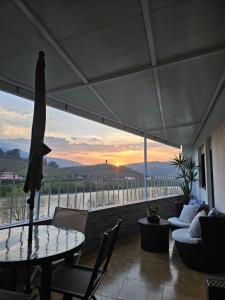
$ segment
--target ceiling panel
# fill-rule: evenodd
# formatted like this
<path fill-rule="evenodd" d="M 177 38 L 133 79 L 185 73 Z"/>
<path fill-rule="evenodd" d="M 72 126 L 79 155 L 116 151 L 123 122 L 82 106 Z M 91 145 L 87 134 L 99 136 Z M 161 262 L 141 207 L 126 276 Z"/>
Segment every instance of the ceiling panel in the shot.
<path fill-rule="evenodd" d="M 149 4 L 149 7 L 151 11 L 164 8 L 170 6 L 174 5 L 179 4 L 183 1 L 189 1 L 187 0 L 148 0 Z"/>
<path fill-rule="evenodd" d="M 151 17 L 157 57 L 158 61 L 181 56 L 189 53 L 222 44 L 224 44 L 225 28 L 224 23 L 225 1 L 221 0 L 199 0 L 197 1 L 193 0 L 191 1 L 177 1 L 175 5 L 167 5 L 155 10 L 151 11 Z"/>
<path fill-rule="evenodd" d="M 166 132 L 166 139 L 179 145 L 191 144 L 193 142 L 193 138 L 197 132 L 199 125 L 195 125 L 193 126 L 182 127 L 167 129 Z M 159 130 L 157 131 L 152 132 L 160 136 L 163 134 L 162 130 Z"/>
<path fill-rule="evenodd" d="M 66 50 L 71 56 L 88 78 L 93 78 L 132 68 L 149 64 L 149 57 L 147 43 L 144 26 L 143 19 L 142 17 L 135 17 L 124 22 L 105 27 L 99 30 L 93 31 L 71 39 L 61 41 L 61 43 Z"/>
<path fill-rule="evenodd" d="M 158 103 L 156 97 L 154 85 L 152 71 L 148 71 L 141 74 L 137 74 L 129 77 L 116 80 L 112 82 L 98 84 L 97 88 L 104 97 L 109 105 L 125 124 L 129 124 L 144 130 L 150 130 L 151 128 L 160 127 L 162 126 L 161 121 L 159 108 Z"/>
<path fill-rule="evenodd" d="M 112 73 L 126 70 L 132 68 L 149 64 L 150 62 L 144 24 L 140 2 L 139 0 L 126 0 L 122 1 L 118 0 L 112 1 L 94 0 L 90 1 L 66 1 L 60 0 L 54 1 L 50 0 L 46 1 L 37 1 L 29 2 L 38 17 L 44 25 L 59 42 L 76 63 L 86 76 L 90 79 Z"/>
<path fill-rule="evenodd" d="M 84 109 L 90 111 L 88 112 L 93 112 L 109 118 L 113 119 L 112 115 L 110 114 L 99 100 L 93 94 L 88 88 L 83 87 L 78 89 L 73 89 L 55 94 L 54 96 L 59 97 L 59 99 L 62 99 L 66 101 L 66 103 L 84 108 Z"/>
<path fill-rule="evenodd" d="M 44 51 L 46 55 L 46 84 L 47 88 L 53 88 L 69 84 L 81 82 L 80 81 L 77 76 L 71 70 L 69 66 L 65 64 L 55 51 L 50 47 L 48 43 L 43 37 L 22 13 L 18 9 L 13 3 L 12 1 L 6 1 L 2 0 L 0 3 L 0 26 L 1 30 L 0 47 L 0 73 L 6 77 L 17 82 L 29 87 L 34 87 L 34 76 L 36 61 L 40 50 Z"/>
<path fill-rule="evenodd" d="M 142 14 L 141 6 L 139 0 L 114 0 L 112 1 L 98 0 L 48 0 L 28 1 L 28 0 L 26 2 L 42 20 L 45 25 L 54 34 L 57 39 L 61 40 L 79 36 L 91 32 L 96 31 L 105 27 L 110 26 L 116 23 L 120 23 L 126 20 Z"/>
<path fill-rule="evenodd" d="M 29 87 L 33 87 L 34 83 L 35 67 L 38 56 L 39 49 L 45 51 L 46 71 L 46 85 L 47 89 L 51 89 L 57 87 L 66 85 L 71 84 L 75 82 L 79 82 L 79 80 L 75 74 L 71 70 L 58 56 L 48 45 L 42 46 L 42 47 L 38 49 L 34 50 L 29 49 L 19 54 L 8 57 L 0 60 L 0 72 L 10 79 L 14 80 Z"/>
<path fill-rule="evenodd" d="M 124 74 L 128 71 L 140 67 L 141 72 L 96 84 L 95 87 L 104 98 L 107 104 L 122 122 L 124 130 L 130 126 L 130 131 L 143 135 L 143 131 L 149 132 L 155 129 L 155 134 L 163 137 L 162 123 L 155 88 L 152 71 L 143 71 L 150 63 L 144 23 L 141 6 L 141 0 L 48 0 L 30 1 L 26 0 L 22 2 L 27 4 L 25 11 L 31 9 L 29 16 L 34 23 L 36 16 L 58 43 L 62 55 L 58 55 L 45 38 L 32 24 L 12 1 L 0 0 L 0 26 L 1 30 L 0 49 L 0 74 L 26 86 L 34 86 L 34 72 L 38 51 L 43 49 L 46 53 L 46 81 L 47 89 L 58 89 L 64 86 L 69 86 L 81 82 L 71 69 L 74 61 L 89 80 L 106 76 L 106 79 L 120 71 Z M 162 101 L 168 141 L 183 144 L 191 143 L 195 133 L 209 104 L 212 94 L 225 67 L 225 51 L 216 54 L 212 54 L 190 60 L 159 67 L 159 84 L 161 89 Z M 225 1 L 219 0 L 149 0 L 150 15 L 155 43 L 157 60 L 159 64 L 168 59 L 183 56 L 199 50 L 205 50 L 224 44 L 225 28 Z M 108 123 L 120 128 L 121 124 L 116 120 L 112 121 L 112 116 L 95 95 L 86 87 L 60 92 L 55 96 L 67 103 L 79 107 L 90 114 L 90 118 L 101 120 L 108 117 Z M 18 91 L 16 83 L 9 91 Z M 68 65 L 64 62 L 67 53 Z M 76 109 L 71 112 L 81 111 Z M 7 89 L 3 83 L 3 89 Z"/>
<path fill-rule="evenodd" d="M 4 0 L 0 0 L 0 26 L 1 30 L 0 45 L 0 59 L 7 58 L 18 54 L 25 53 L 29 51 L 35 49 L 39 49 L 43 47 L 46 43 L 37 30 L 35 30 L 28 20 L 15 6 L 12 1 Z"/>
<path fill-rule="evenodd" d="M 210 101 L 215 88 L 225 67 L 225 52 L 219 54 L 203 57 L 200 59 L 177 64 L 173 66 L 161 68 L 159 74 L 164 113 L 165 122 L 166 126 L 177 126 L 189 123 L 201 121 Z"/>

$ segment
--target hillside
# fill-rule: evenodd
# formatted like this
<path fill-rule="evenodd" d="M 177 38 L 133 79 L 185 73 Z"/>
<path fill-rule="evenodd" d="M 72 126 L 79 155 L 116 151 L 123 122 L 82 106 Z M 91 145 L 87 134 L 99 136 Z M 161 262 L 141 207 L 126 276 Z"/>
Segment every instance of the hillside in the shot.
<path fill-rule="evenodd" d="M 149 176 L 176 176 L 176 169 L 168 162 L 160 162 L 156 161 L 154 162 L 148 162 L 147 165 L 147 172 Z M 144 172 L 144 163 L 135 163 L 131 164 L 128 164 L 127 167 L 135 171 L 139 172 L 143 174 Z"/>
<path fill-rule="evenodd" d="M 0 172 L 13 172 L 20 176 L 25 177 L 26 175 L 28 163 L 28 161 L 26 160 L 21 159 L 0 157 Z M 50 176 L 55 170 L 56 169 L 48 166 L 44 166 L 44 172 L 45 176 Z"/>
<path fill-rule="evenodd" d="M 113 176 L 111 175 L 129 175 L 131 176 L 137 173 L 137 172 L 126 167 L 120 166 L 122 167 L 116 167 L 112 165 L 99 164 L 97 165 L 82 166 L 63 168 L 57 168 L 46 166 L 44 166 L 44 175 L 47 179 L 47 177 L 61 178 L 65 178 L 70 175 L 80 175 L 84 174 Z M 18 175 L 25 177 L 27 170 L 27 160 L 12 158 L 0 157 L 0 172 L 14 172 Z"/>

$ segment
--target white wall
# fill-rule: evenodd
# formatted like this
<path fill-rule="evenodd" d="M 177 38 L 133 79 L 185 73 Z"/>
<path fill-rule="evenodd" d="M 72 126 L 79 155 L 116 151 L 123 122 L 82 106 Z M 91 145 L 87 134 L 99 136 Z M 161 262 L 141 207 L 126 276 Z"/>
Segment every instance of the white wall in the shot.
<path fill-rule="evenodd" d="M 225 88 L 224 88 L 220 95 L 209 117 L 200 135 L 194 145 L 183 146 L 183 152 L 187 155 L 192 155 L 194 159 L 198 162 L 198 151 L 200 146 L 204 145 L 206 151 L 206 143 L 207 139 L 211 138 L 211 145 L 213 160 L 214 191 L 215 201 L 215 207 L 221 211 L 225 212 Z M 206 189 L 200 188 L 198 181 L 193 188 L 193 193 L 197 198 L 202 199 L 208 202 L 208 197 L 209 189 L 206 184 Z M 206 168 L 209 161 L 209 155 L 205 151 L 206 162 Z M 206 171 L 206 182 L 209 186 L 209 175 Z"/>
<path fill-rule="evenodd" d="M 211 138 L 211 142 L 213 154 L 213 161 L 214 181 L 214 187 L 215 205 L 218 210 L 225 212 L 225 121 L 223 124 L 216 129 L 213 133 Z"/>

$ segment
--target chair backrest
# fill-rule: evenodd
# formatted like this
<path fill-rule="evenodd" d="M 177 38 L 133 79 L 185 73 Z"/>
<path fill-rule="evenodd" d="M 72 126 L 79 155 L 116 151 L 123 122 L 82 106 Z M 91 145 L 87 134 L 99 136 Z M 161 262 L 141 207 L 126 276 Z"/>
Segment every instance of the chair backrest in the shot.
<path fill-rule="evenodd" d="M 86 296 L 89 296 L 95 286 L 95 282 L 98 274 L 99 269 L 100 270 L 102 271 L 102 275 L 106 272 L 110 259 L 112 255 L 113 249 L 118 236 L 118 234 L 122 221 L 118 220 L 117 224 L 110 230 L 104 233 L 101 242 L 99 252 L 98 252 L 95 264 L 91 278 L 89 284 L 87 291 Z"/>
<path fill-rule="evenodd" d="M 56 207 L 55 210 L 52 222 L 52 225 L 56 226 L 61 228 L 72 229 L 85 233 L 86 226 L 88 217 L 88 210 L 71 209 L 67 208 Z"/>
<path fill-rule="evenodd" d="M 199 218 L 201 229 L 202 242 L 203 246 L 210 250 L 212 254 L 225 256 L 225 245 L 224 241 L 225 223 L 225 216 L 221 216 L 219 217 L 201 217 Z"/>

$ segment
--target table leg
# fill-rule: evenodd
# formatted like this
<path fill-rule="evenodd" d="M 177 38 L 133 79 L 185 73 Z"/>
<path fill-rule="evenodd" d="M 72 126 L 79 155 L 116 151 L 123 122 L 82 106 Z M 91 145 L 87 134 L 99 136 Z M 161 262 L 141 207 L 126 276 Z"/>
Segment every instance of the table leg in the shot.
<path fill-rule="evenodd" d="M 42 300 L 50 300 L 51 298 L 51 263 L 46 263 L 41 266 L 42 270 L 41 279 L 40 298 Z"/>

